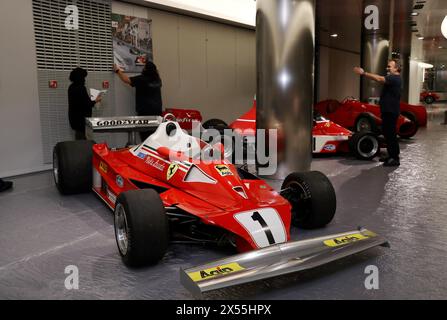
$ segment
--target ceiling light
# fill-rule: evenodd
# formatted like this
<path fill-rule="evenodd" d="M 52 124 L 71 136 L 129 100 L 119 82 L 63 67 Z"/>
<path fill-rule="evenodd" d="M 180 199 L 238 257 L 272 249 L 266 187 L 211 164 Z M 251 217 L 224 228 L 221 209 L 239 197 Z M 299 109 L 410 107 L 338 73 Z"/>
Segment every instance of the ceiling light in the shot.
<path fill-rule="evenodd" d="M 338 34 L 334 33 L 336 34 L 333 34 L 329 35 L 333 38 L 337 38 L 338 36 Z"/>
<path fill-rule="evenodd" d="M 413 16 L 417 16 L 420 14 L 416 12 L 412 12 L 411 15 Z"/>
<path fill-rule="evenodd" d="M 423 36 L 419 36 L 418 39 L 420 40 L 424 40 L 424 37 Z"/>
<path fill-rule="evenodd" d="M 441 31 L 444 37 L 447 38 L 447 17 L 446 15 L 441 25 Z"/>

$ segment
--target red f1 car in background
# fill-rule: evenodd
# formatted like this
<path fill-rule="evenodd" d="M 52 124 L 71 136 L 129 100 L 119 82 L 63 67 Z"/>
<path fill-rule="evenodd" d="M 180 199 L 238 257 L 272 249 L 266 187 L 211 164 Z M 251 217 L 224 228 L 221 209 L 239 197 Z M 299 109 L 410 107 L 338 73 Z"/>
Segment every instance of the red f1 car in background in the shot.
<path fill-rule="evenodd" d="M 156 128 L 155 132 L 140 144 L 120 149 L 111 149 L 104 143 L 95 144 L 91 141 L 72 141 L 57 143 L 53 153 L 53 169 L 56 186 L 63 195 L 94 191 L 114 212 L 115 237 L 119 252 L 125 264 L 133 266 L 157 263 L 166 253 L 170 241 L 178 241 L 232 246 L 242 253 L 231 257 L 181 271 L 181 281 L 193 294 L 312 268 L 379 245 L 387 245 L 386 240 L 365 229 L 301 241 L 289 242 L 291 224 L 306 228 L 321 228 L 332 221 L 336 208 L 336 198 L 334 189 L 326 176 L 319 172 L 291 173 L 282 184 L 281 191 L 277 192 L 264 181 L 241 168 L 237 168 L 222 157 L 220 143 L 212 146 L 182 130 L 177 122 L 163 120 L 159 117 L 127 117 L 123 118 L 89 118 L 88 125 L 95 132 L 114 132 Z M 210 155 L 214 161 L 203 160 L 203 155 Z"/>
<path fill-rule="evenodd" d="M 428 91 L 424 91 L 420 93 L 420 101 L 424 101 L 427 104 L 432 104 L 440 99 L 440 95 L 436 94 L 438 93 Z"/>
<path fill-rule="evenodd" d="M 365 131 L 379 133 L 382 120 L 380 117 L 380 107 L 376 105 L 364 103 L 352 98 L 347 98 L 341 102 L 334 100 L 325 100 L 320 102 L 315 105 L 315 110 L 326 118 L 346 128 L 352 129 L 356 132 Z M 425 108 L 420 109 L 416 106 L 412 106 L 401 103 L 401 113 L 409 114 L 410 113 L 415 116 L 416 121 L 411 120 L 402 115 L 398 117 L 397 130 L 397 134 L 402 138 L 408 138 L 412 137 L 417 133 L 419 124 L 426 125 L 427 120 L 427 116 Z M 421 112 L 415 112 L 419 110 Z"/>
<path fill-rule="evenodd" d="M 314 154 L 324 154 L 351 153 L 360 160 L 370 160 L 377 156 L 384 144 L 378 138 L 376 134 L 369 132 L 360 132 L 354 133 L 327 119 L 320 115 L 316 114 L 314 118 L 312 133 L 313 139 L 313 143 L 312 150 Z M 202 125 L 206 129 L 221 129 L 230 128 L 236 133 L 246 137 L 255 136 L 256 132 L 256 100 L 254 100 L 252 108 L 247 112 L 228 126 L 224 121 L 217 119 L 212 119 L 207 121 Z"/>

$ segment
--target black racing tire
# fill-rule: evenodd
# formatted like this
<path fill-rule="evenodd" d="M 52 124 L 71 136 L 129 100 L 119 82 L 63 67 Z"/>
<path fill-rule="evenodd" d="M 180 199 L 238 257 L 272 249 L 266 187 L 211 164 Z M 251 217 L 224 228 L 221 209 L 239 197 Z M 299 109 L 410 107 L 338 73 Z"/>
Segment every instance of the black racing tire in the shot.
<path fill-rule="evenodd" d="M 306 229 L 312 229 L 324 227 L 332 221 L 336 211 L 336 196 L 335 191 L 330 181 L 322 172 L 315 171 L 309 172 L 299 172 L 291 173 L 284 181 L 282 185 L 282 196 L 288 200 L 292 206 L 292 223 L 294 226 Z"/>
<path fill-rule="evenodd" d="M 426 96 L 424 100 L 426 104 L 430 104 L 429 105 L 434 103 L 435 101 L 434 97 L 430 96 Z"/>
<path fill-rule="evenodd" d="M 370 115 L 366 114 L 361 114 L 356 120 L 354 126 L 354 131 L 357 132 L 362 132 L 364 131 L 376 133 L 378 131 L 376 123 L 374 119 Z"/>
<path fill-rule="evenodd" d="M 61 142 L 56 145 L 53 150 L 53 175 L 55 183 L 60 193 L 66 195 L 85 193 L 90 192 L 92 187 L 92 159 L 93 153 L 92 148 L 95 142 L 87 140 L 80 140 L 78 141 L 71 141 Z"/>
<path fill-rule="evenodd" d="M 417 123 L 412 121 L 411 122 L 405 123 L 401 125 L 397 133 L 400 138 L 404 139 L 408 139 L 414 136 L 418 131 L 419 127 Z"/>
<path fill-rule="evenodd" d="M 380 151 L 380 144 L 376 135 L 372 133 L 368 132 L 358 132 L 353 134 L 349 141 L 349 147 L 351 152 L 357 159 L 362 160 L 371 160 L 377 156 Z"/>
<path fill-rule="evenodd" d="M 208 129 L 218 129 L 218 130 L 223 127 L 226 128 L 228 128 L 228 124 L 224 121 L 220 119 L 211 119 L 209 120 L 208 120 L 202 124 L 203 128 Z"/>
<path fill-rule="evenodd" d="M 115 237 L 118 249 L 124 263 L 130 267 L 140 267 L 155 264 L 162 259 L 167 250 L 169 242 L 169 232 L 168 221 L 164 206 L 158 193 L 152 189 L 144 189 L 124 192 L 118 196 L 114 213 L 114 221 Z"/>

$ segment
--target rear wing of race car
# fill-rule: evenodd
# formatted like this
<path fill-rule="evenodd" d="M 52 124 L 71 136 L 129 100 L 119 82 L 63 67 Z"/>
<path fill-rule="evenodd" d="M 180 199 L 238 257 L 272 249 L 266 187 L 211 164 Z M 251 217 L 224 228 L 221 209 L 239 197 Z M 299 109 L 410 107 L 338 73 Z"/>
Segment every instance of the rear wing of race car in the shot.
<path fill-rule="evenodd" d="M 140 117 L 134 116 L 128 117 L 119 117 L 97 118 L 86 118 L 86 135 L 88 139 L 92 139 L 93 133 L 96 132 L 100 133 L 109 132 L 128 132 L 128 145 L 135 145 L 137 138 L 136 133 L 142 131 L 156 130 L 163 121 L 163 118 L 159 116 L 144 116 Z"/>
<path fill-rule="evenodd" d="M 360 229 L 355 231 L 299 241 L 294 241 L 276 245 L 226 258 L 180 271 L 180 280 L 183 286 L 195 296 L 200 296 L 202 293 L 223 288 L 300 271 L 310 269 L 369 249 L 378 246 L 390 246 L 386 240 L 374 233 L 366 229 Z"/>

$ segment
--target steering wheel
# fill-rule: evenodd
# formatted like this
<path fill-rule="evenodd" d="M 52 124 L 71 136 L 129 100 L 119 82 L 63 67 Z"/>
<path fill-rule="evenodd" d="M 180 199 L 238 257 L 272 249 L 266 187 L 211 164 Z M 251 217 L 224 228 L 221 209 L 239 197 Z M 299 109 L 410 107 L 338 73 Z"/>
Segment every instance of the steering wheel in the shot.
<path fill-rule="evenodd" d="M 173 116 L 175 115 L 171 113 L 167 113 L 163 118 L 163 122 L 174 121 L 172 122 L 177 122 L 177 120 L 175 116 Z"/>

